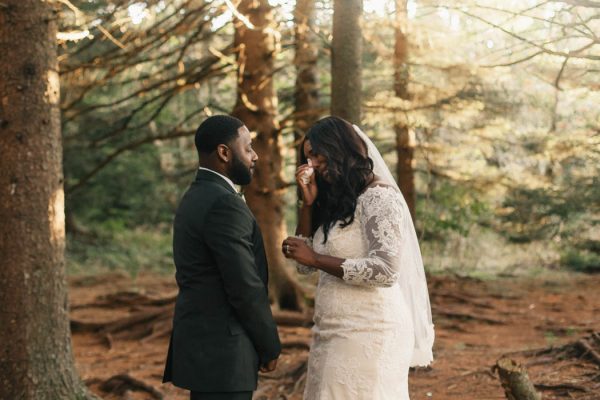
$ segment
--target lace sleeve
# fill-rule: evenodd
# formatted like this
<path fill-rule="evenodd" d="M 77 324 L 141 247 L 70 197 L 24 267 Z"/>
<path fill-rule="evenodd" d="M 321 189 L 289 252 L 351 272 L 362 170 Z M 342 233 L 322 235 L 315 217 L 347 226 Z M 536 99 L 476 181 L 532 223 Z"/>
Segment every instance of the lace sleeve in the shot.
<path fill-rule="evenodd" d="M 295 262 L 296 269 L 300 274 L 304 275 L 308 275 L 317 271 L 317 269 L 313 267 L 308 266 Z M 313 241 L 311 237 L 303 237 L 302 235 L 298 235 L 299 238 L 304 240 L 307 245 L 311 248 L 313 248 Z"/>
<path fill-rule="evenodd" d="M 402 202 L 396 197 L 400 194 L 390 187 L 377 186 L 369 189 L 365 192 L 364 197 L 358 206 L 362 207 L 360 216 L 368 246 L 368 254 L 365 258 L 346 259 L 342 265 L 344 271 L 343 278 L 347 283 L 358 285 L 370 286 L 389 287 L 394 285 L 398 278 L 400 256 L 399 252 L 404 214 Z"/>

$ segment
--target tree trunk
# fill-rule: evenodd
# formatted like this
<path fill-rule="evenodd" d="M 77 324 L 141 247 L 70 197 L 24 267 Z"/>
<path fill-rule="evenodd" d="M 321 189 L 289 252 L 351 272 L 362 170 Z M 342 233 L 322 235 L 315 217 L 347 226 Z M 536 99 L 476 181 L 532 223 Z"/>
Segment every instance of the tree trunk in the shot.
<path fill-rule="evenodd" d="M 87 398 L 86 390 L 76 374 L 71 347 L 64 257 L 65 235 L 64 202 L 59 103 L 59 83 L 56 42 L 57 14 L 52 3 L 33 0 L 5 0 L 0 5 L 0 111 L 0 305 L 0 340 L 2 344 L 0 370 L 0 398 L 46 400 Z"/>
<path fill-rule="evenodd" d="M 407 116 L 404 113 L 397 116 L 394 127 L 396 135 L 397 159 L 397 174 L 398 184 L 403 194 L 409 208 L 413 221 L 415 221 L 415 211 L 416 195 L 414 179 L 414 140 L 409 129 Z M 410 97 L 408 90 L 409 72 L 407 61 L 408 43 L 406 34 L 407 18 L 407 0 L 396 0 L 395 42 L 394 61 L 394 87 L 395 95 L 400 98 L 408 101 Z"/>
<path fill-rule="evenodd" d="M 506 398 L 509 400 L 541 400 L 540 394 L 536 392 L 534 386 L 529 379 L 526 369 L 512 360 L 507 358 L 502 358 L 496 362 L 494 369 L 498 372 L 502 386 L 504 389 Z"/>
<path fill-rule="evenodd" d="M 297 0 L 294 13 L 295 23 L 295 63 L 297 74 L 295 85 L 295 96 L 294 131 L 297 146 L 301 138 L 316 121 L 319 117 L 318 102 L 317 60 L 318 56 L 318 51 L 315 43 L 316 37 L 314 32 L 315 0 Z"/>
<path fill-rule="evenodd" d="M 314 30 L 315 0 L 297 0 L 294 11 L 295 27 L 295 57 L 294 61 L 296 68 L 295 96 L 294 127 L 294 148 L 296 152 L 296 167 L 300 166 L 302 149 L 299 147 L 305 134 L 317 120 L 319 116 L 318 101 L 318 91 L 317 68 L 318 51 L 315 43 L 316 37 Z M 300 199 L 300 193 L 298 188 L 298 196 Z"/>
<path fill-rule="evenodd" d="M 331 90 L 331 114 L 343 118 L 354 124 L 360 124 L 361 120 L 362 82 L 361 76 L 362 56 L 362 36 L 360 22 L 363 7 L 362 0 L 334 0 L 332 52 L 332 62 L 331 73 L 332 77 Z"/>
<path fill-rule="evenodd" d="M 282 160 L 280 144 L 280 129 L 276 120 L 277 110 L 277 98 L 273 87 L 274 57 L 278 46 L 272 9 L 267 0 L 242 0 L 238 6 L 238 11 L 245 16 L 253 26 L 249 27 L 238 18 L 235 22 L 235 35 L 234 44 L 237 51 L 238 66 L 237 77 L 237 101 L 232 114 L 244 121 L 251 132 L 256 132 L 253 146 L 259 157 L 252 183 L 245 189 L 245 197 L 257 220 L 265 240 L 265 248 L 269 264 L 270 279 L 269 286 L 271 298 L 279 308 L 297 310 L 304 309 L 303 292 L 286 267 L 287 261 L 281 252 L 281 244 L 287 235 L 284 216 L 285 205 L 283 199 L 285 186 L 282 174 Z"/>

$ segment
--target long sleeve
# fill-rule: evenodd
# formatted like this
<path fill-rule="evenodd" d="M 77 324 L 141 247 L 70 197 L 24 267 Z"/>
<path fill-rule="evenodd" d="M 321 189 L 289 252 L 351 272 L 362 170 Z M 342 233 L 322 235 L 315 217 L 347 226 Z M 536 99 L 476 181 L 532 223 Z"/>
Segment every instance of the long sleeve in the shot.
<path fill-rule="evenodd" d="M 396 283 L 400 266 L 400 253 L 402 234 L 402 229 L 406 212 L 403 208 L 401 200 L 396 196 L 402 196 L 392 188 L 377 186 L 367 190 L 357 207 L 361 207 L 360 216 L 368 246 L 368 254 L 365 258 L 346 259 L 342 265 L 344 271 L 343 280 L 350 284 L 369 286 L 390 287 Z"/>
<path fill-rule="evenodd" d="M 308 266 L 295 262 L 295 264 L 297 272 L 303 275 L 308 275 L 317 271 L 317 269 L 313 267 Z M 311 237 L 305 238 L 306 237 L 298 236 L 303 239 L 304 239 L 305 243 L 311 248 L 313 248 L 313 241 Z"/>
<path fill-rule="evenodd" d="M 262 362 L 278 358 L 281 348 L 276 325 L 272 316 L 266 287 L 258 275 L 252 245 L 253 219 L 248 209 L 241 199 L 232 194 L 221 197 L 212 207 L 206 220 L 205 241 L 209 246 L 218 266 L 228 300 L 233 308 L 238 319 L 252 341 Z"/>

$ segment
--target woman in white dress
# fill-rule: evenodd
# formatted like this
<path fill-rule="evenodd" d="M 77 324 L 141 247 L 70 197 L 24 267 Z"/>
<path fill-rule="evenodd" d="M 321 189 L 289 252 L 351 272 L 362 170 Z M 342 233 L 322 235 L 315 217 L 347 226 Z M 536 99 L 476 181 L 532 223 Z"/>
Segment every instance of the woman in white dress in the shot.
<path fill-rule="evenodd" d="M 308 400 L 408 400 L 408 372 L 410 366 L 426 366 L 432 361 L 433 327 L 424 271 L 415 231 L 407 205 L 394 180 L 374 145 L 361 130 L 338 117 L 326 117 L 315 124 L 307 134 L 302 146 L 303 163 L 296 172 L 296 179 L 303 196 L 296 237 L 288 237 L 282 244 L 283 255 L 296 261 L 299 272 L 305 274 L 320 271 L 315 301 L 313 340 L 309 356 L 307 377 L 304 398 Z"/>

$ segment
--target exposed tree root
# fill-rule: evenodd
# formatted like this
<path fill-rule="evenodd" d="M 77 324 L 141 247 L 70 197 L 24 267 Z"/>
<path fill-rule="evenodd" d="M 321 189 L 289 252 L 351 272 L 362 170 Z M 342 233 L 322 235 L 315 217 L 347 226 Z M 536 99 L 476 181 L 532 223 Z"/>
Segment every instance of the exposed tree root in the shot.
<path fill-rule="evenodd" d="M 440 297 L 455 300 L 456 303 L 473 305 L 482 308 L 489 309 L 493 309 L 495 308 L 491 303 L 479 300 L 475 296 L 471 296 L 464 294 L 449 292 L 445 292 L 441 291 L 439 292 L 435 292 L 431 294 L 431 297 Z M 439 301 L 438 304 L 444 303 L 446 301 Z"/>
<path fill-rule="evenodd" d="M 280 326 L 298 326 L 307 327 L 312 325 L 312 313 L 307 313 L 288 311 L 274 311 L 273 316 L 276 323 Z"/>
<path fill-rule="evenodd" d="M 503 320 L 494 317 L 477 315 L 465 311 L 461 311 L 453 309 L 445 308 L 437 306 L 436 308 L 434 305 L 433 312 L 435 316 L 440 316 L 452 319 L 456 319 L 468 321 L 478 321 L 484 323 L 495 325 L 501 325 L 507 323 Z"/>
<path fill-rule="evenodd" d="M 149 393 L 155 400 L 163 400 L 164 396 L 156 389 L 152 386 L 132 377 L 127 374 L 117 374 L 104 381 L 97 379 L 87 380 L 85 384 L 90 385 L 99 384 L 98 387 L 102 392 L 114 394 L 121 396 L 125 395 L 129 391 L 138 391 Z"/>
<path fill-rule="evenodd" d="M 575 391 L 586 392 L 590 391 L 586 388 L 581 386 L 570 384 L 564 383 L 566 384 L 547 385 L 549 384 L 535 384 L 535 388 L 537 389 L 544 390 L 560 390 Z"/>
<path fill-rule="evenodd" d="M 294 348 L 308 350 L 310 349 L 310 340 L 303 340 L 297 339 L 295 340 L 282 340 L 282 347 L 285 349 Z"/>
<path fill-rule="evenodd" d="M 116 309 L 129 308 L 129 314 L 109 321 L 88 321 L 79 319 L 75 316 L 71 318 L 71 332 L 88 332 L 101 334 L 109 349 L 111 348 L 113 339 L 123 339 L 149 341 L 156 338 L 168 336 L 172 329 L 172 321 L 174 310 L 175 296 L 155 298 L 135 292 L 118 292 L 113 294 L 98 297 L 93 303 L 79 305 L 72 309 L 78 311 L 95 308 L 110 309 Z M 306 313 L 291 311 L 274 311 L 273 315 L 276 322 L 280 326 L 292 326 L 307 327 L 312 325 L 312 313 Z M 297 342 L 289 342 L 288 347 L 308 348 L 309 344 Z"/>
<path fill-rule="evenodd" d="M 591 359 L 594 363 L 600 367 L 600 355 L 597 351 L 593 349 L 589 342 L 584 338 L 583 338 L 574 343 L 575 345 L 583 351 L 580 357 L 586 357 Z M 595 338 L 594 333 L 590 337 Z M 598 339 L 596 345 L 600 344 Z"/>
<path fill-rule="evenodd" d="M 538 372 L 538 379 L 545 381 L 534 384 L 535 389 L 551 392 L 556 396 L 562 396 L 573 397 L 572 392 L 580 392 L 582 397 L 577 397 L 588 399 L 588 394 L 596 394 L 600 392 L 600 387 L 596 380 L 600 374 L 594 375 L 588 371 L 597 371 L 600 367 L 600 334 L 595 332 L 587 336 L 561 346 L 510 353 L 510 356 L 527 357 L 526 366 L 533 369 L 537 367 L 541 368 L 541 372 Z M 572 378 L 566 381 L 548 382 L 549 376 L 545 371 L 557 371 L 559 370 L 570 370 Z M 505 388 L 506 375 L 501 380 Z M 517 397 L 509 397 L 507 391 L 507 399 L 520 399 Z M 500 372 L 498 363 L 495 368 Z"/>

